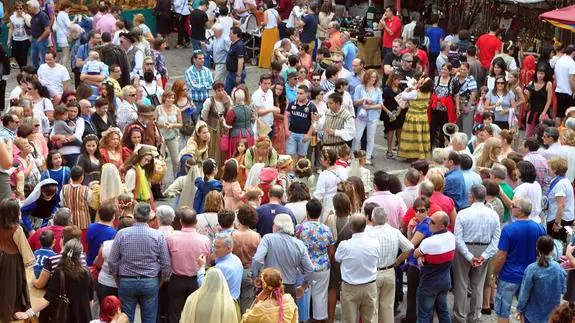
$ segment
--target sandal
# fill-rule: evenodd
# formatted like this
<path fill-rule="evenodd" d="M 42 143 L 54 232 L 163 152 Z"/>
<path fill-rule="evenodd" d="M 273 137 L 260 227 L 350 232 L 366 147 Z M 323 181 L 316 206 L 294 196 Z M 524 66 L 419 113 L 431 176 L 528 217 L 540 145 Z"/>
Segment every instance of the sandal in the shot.
<path fill-rule="evenodd" d="M 388 159 L 392 159 L 394 156 L 393 152 L 389 151 L 386 152 L 386 156 Z"/>

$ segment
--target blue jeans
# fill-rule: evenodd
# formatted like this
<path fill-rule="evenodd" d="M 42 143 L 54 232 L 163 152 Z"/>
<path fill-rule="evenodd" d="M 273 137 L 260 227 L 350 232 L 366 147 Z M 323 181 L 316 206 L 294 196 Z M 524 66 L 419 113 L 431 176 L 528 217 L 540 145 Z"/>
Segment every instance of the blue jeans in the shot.
<path fill-rule="evenodd" d="M 158 278 L 141 278 L 121 277 L 118 286 L 118 294 L 122 304 L 122 312 L 126 313 L 131 323 L 134 322 L 135 311 L 138 304 L 140 305 L 141 313 L 141 323 L 156 323 L 157 319 L 158 305 L 158 296 L 160 283 Z"/>
<path fill-rule="evenodd" d="M 36 69 L 42 64 L 45 63 L 45 56 L 48 44 L 48 38 L 45 39 L 41 41 L 33 40 L 32 41 L 32 48 L 31 57 L 33 65 Z"/>
<path fill-rule="evenodd" d="M 236 83 L 236 72 L 228 72 L 228 74 L 225 81 L 225 89 L 228 94 L 230 94 L 234 87 L 238 85 L 239 84 L 244 83 L 246 77 L 246 73 L 245 68 L 242 72 L 241 79 L 240 83 Z"/>
<path fill-rule="evenodd" d="M 499 280 L 496 293 L 495 300 L 494 308 L 496 313 L 498 317 L 504 319 L 508 319 L 511 313 L 511 307 L 514 296 L 518 296 L 521 284 L 512 283 L 501 280 Z"/>
<path fill-rule="evenodd" d="M 300 134 L 292 132 L 287 140 L 286 145 L 286 154 L 293 156 L 297 155 L 303 157 L 307 156 L 307 153 L 310 142 L 310 140 L 304 141 L 305 134 Z"/>
<path fill-rule="evenodd" d="M 417 293 L 417 323 L 429 323 L 433 322 L 433 312 L 435 308 L 440 323 L 450 323 L 451 320 L 448 308 L 447 298 L 448 290 L 439 291 L 435 290 L 421 292 L 421 283 Z"/>

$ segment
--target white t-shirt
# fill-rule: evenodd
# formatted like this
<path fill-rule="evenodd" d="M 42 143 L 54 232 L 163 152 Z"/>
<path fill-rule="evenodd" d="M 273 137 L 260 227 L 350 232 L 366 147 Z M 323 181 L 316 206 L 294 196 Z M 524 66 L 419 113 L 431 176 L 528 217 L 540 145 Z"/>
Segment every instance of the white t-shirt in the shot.
<path fill-rule="evenodd" d="M 289 28 L 295 28 L 296 24 L 295 25 L 296 21 L 301 19 L 304 13 L 303 8 L 299 7 L 300 6 L 295 5 L 290 13 L 290 15 L 286 23 L 286 27 Z"/>
<path fill-rule="evenodd" d="M 252 95 L 252 101 L 256 108 L 257 109 L 266 108 L 270 108 L 274 106 L 273 94 L 271 89 L 268 90 L 267 93 L 264 93 L 260 86 Z M 272 112 L 259 116 L 269 127 L 273 126 L 274 117 Z"/>
<path fill-rule="evenodd" d="M 107 240 L 102 243 L 102 254 L 104 261 L 100 272 L 98 276 L 98 283 L 110 287 L 117 287 L 116 282 L 113 276 L 109 274 L 109 268 L 108 259 L 111 249 L 114 240 Z"/>
<path fill-rule="evenodd" d="M 532 206 L 532 210 L 529 218 L 537 223 L 541 223 L 541 220 L 539 216 L 542 210 L 541 202 L 542 200 L 542 189 L 539 183 L 536 181 L 532 183 L 523 183 L 518 186 L 514 189 L 514 197 L 522 197 L 527 199 L 531 201 Z"/>
<path fill-rule="evenodd" d="M 572 95 L 573 93 L 571 87 L 569 78 L 571 75 L 575 75 L 575 61 L 568 55 L 564 55 L 558 59 L 556 63 L 554 68 L 556 80 L 557 84 L 555 92 L 567 94 Z"/>
<path fill-rule="evenodd" d="M 229 38 L 230 33 L 231 29 L 233 26 L 233 18 L 232 18 L 228 16 L 221 16 L 218 18 L 218 22 L 222 25 L 222 35 Z"/>
<path fill-rule="evenodd" d="M 25 14 L 21 17 L 17 17 L 15 13 L 10 16 L 10 21 L 13 26 L 13 32 L 12 37 L 14 41 L 24 41 L 29 39 L 29 37 L 25 29 L 25 23 L 26 21 L 30 21 L 30 15 L 26 14 Z"/>
<path fill-rule="evenodd" d="M 566 202 L 565 207 L 563 213 L 562 220 L 571 221 L 575 219 L 574 212 L 574 203 L 573 188 L 571 182 L 570 182 L 565 178 L 559 180 L 548 195 L 549 205 L 549 210 L 547 216 L 547 222 L 550 222 L 556 219 L 557 203 L 554 198 L 561 197 L 565 197 Z"/>
<path fill-rule="evenodd" d="M 69 27 L 71 24 L 68 13 L 65 11 L 61 10 L 58 14 L 55 22 L 56 26 L 56 32 L 57 42 L 60 47 L 68 47 L 68 37 L 70 33 Z"/>
<path fill-rule="evenodd" d="M 251 3 L 251 1 L 243 0 L 235 0 L 233 3 L 233 9 L 236 10 L 242 10 L 246 8 L 248 7 L 244 4 Z M 245 12 L 236 14 L 240 17 L 245 17 L 249 15 L 249 11 L 247 11 Z"/>
<path fill-rule="evenodd" d="M 188 1 L 186 0 L 173 0 L 173 11 L 178 14 L 186 16 L 190 14 L 190 10 L 189 8 Z"/>
<path fill-rule="evenodd" d="M 271 29 L 278 26 L 279 18 L 280 17 L 278 12 L 277 10 L 272 8 L 273 9 L 270 9 L 266 10 L 267 18 L 268 22 L 266 26 L 264 27 L 267 29 Z"/>
<path fill-rule="evenodd" d="M 46 98 L 42 98 L 41 100 L 35 103 L 33 103 L 33 110 L 41 113 L 45 115 L 46 113 L 47 112 L 54 111 L 54 108 L 51 100 Z"/>
<path fill-rule="evenodd" d="M 63 83 L 71 79 L 67 69 L 63 65 L 56 63 L 55 67 L 50 67 L 47 63 L 40 65 L 37 72 L 39 80 L 43 85 L 47 87 L 49 91 L 51 96 L 62 95 L 64 88 Z"/>
<path fill-rule="evenodd" d="M 575 165 L 575 147 L 567 145 L 562 145 L 561 147 L 563 150 L 568 163 L 568 165 L 570 165 L 567 170 L 566 175 L 570 182 L 574 182 L 575 180 L 575 166 L 571 166 L 571 165 Z"/>
<path fill-rule="evenodd" d="M 294 215 L 296 219 L 297 224 L 301 224 L 307 216 L 307 212 L 306 205 L 308 201 L 303 200 L 305 201 L 293 202 L 295 203 L 289 203 L 285 204 L 285 207 L 291 210 Z"/>

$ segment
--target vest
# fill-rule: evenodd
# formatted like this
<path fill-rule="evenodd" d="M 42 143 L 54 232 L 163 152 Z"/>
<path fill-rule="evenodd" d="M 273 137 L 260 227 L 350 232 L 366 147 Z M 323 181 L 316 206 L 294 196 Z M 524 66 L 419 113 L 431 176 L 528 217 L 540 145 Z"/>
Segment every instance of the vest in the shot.
<path fill-rule="evenodd" d="M 209 108 L 208 113 L 207 120 L 204 120 L 210 129 L 215 130 L 219 129 L 219 120 L 220 116 L 219 116 L 216 108 L 216 104 L 221 104 L 221 102 L 216 102 L 215 98 L 212 96 L 210 96 L 208 106 L 204 106 L 203 108 Z M 224 108 L 224 116 L 225 118 L 225 113 L 229 110 L 230 102 L 231 100 L 224 103 L 222 104 Z"/>
<path fill-rule="evenodd" d="M 344 128 L 345 123 L 350 121 L 353 122 L 353 118 L 349 111 L 342 107 L 338 113 L 333 112 L 330 108 L 326 113 L 326 117 L 324 127 L 324 129 L 330 128 L 335 130 Z M 323 140 L 323 144 L 329 146 L 334 146 L 339 145 L 345 143 L 342 138 L 334 135 L 330 135 L 324 132 Z"/>
<path fill-rule="evenodd" d="M 253 131 L 251 123 L 252 123 L 252 113 L 249 107 L 245 105 L 239 105 L 232 108 L 235 115 L 234 123 L 233 123 L 231 132 L 229 137 L 239 137 L 240 135 L 243 137 L 247 137 L 248 135 L 253 136 Z"/>
<path fill-rule="evenodd" d="M 135 66 L 135 56 L 138 51 L 140 51 L 140 49 L 134 46 L 132 46 L 126 53 L 127 56 L 130 69 L 130 72 L 134 70 Z"/>
<path fill-rule="evenodd" d="M 63 205 L 71 210 L 72 210 L 72 223 L 82 230 L 87 229 L 91 221 L 89 208 L 88 201 L 88 193 L 89 189 L 87 186 L 81 185 L 74 186 L 70 184 L 66 184 L 62 189 Z"/>

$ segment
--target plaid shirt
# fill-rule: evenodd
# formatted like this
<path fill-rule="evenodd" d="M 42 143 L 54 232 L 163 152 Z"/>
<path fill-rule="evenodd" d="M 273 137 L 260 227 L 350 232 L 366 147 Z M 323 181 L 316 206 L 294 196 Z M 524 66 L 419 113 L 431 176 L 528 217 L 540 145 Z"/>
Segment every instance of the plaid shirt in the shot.
<path fill-rule="evenodd" d="M 549 172 L 549 168 L 548 166 L 547 159 L 538 152 L 529 152 L 524 156 L 524 160 L 532 163 L 536 170 L 537 181 L 539 182 L 544 192 L 546 192 L 551 179 Z"/>
<path fill-rule="evenodd" d="M 119 231 L 114 240 L 110 253 L 108 262 L 110 270 L 110 274 L 114 276 L 133 276 L 158 277 L 160 274 L 163 281 L 169 280 L 171 273 L 171 262 L 166 240 L 160 231 L 149 228 L 146 223 L 135 223 L 132 227 Z"/>
<path fill-rule="evenodd" d="M 209 97 L 209 93 L 212 88 L 213 80 L 212 74 L 209 69 L 203 66 L 199 69 L 194 65 L 193 65 L 185 71 L 185 79 L 187 87 L 188 87 L 189 95 L 192 99 L 192 101 L 198 101 L 203 102 Z"/>

